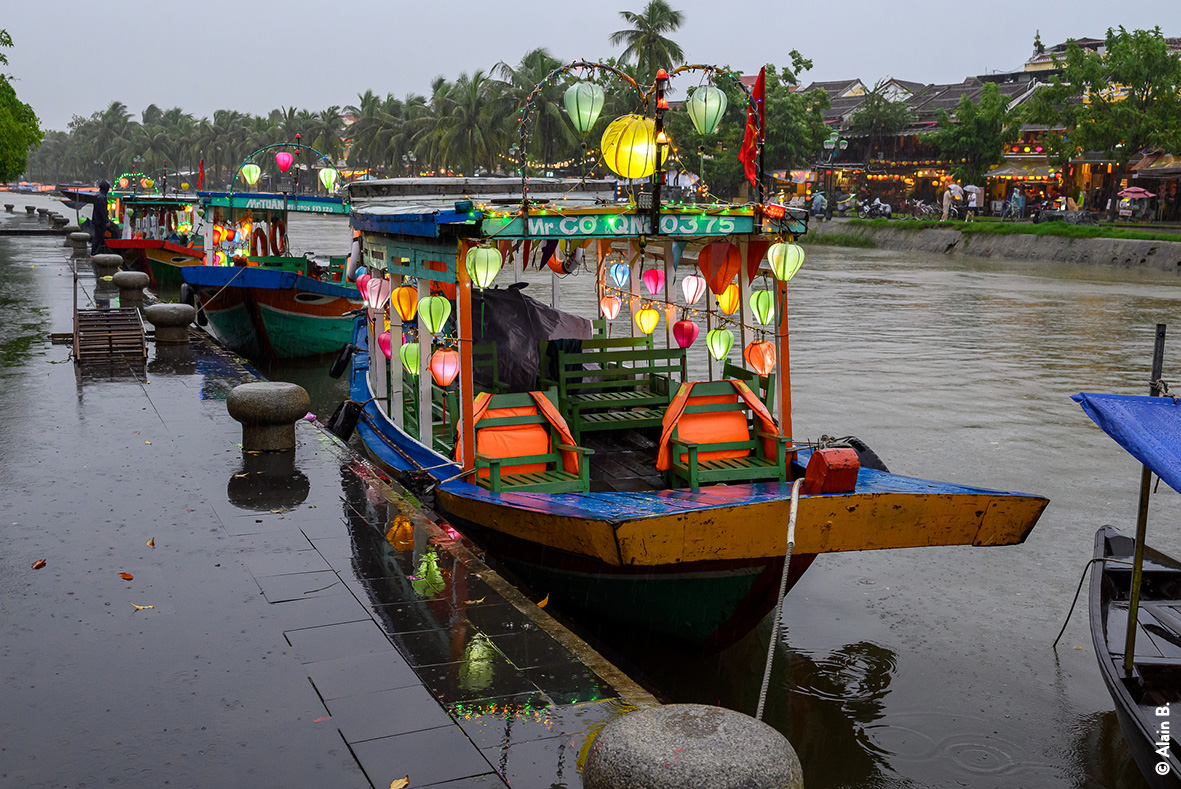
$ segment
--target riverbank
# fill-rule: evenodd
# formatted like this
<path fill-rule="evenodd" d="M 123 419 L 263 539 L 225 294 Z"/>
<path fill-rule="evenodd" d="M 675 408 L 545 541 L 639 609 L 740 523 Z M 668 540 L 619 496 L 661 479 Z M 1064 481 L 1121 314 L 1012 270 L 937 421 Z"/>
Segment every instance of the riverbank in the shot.
<path fill-rule="evenodd" d="M 1089 265 L 1097 264 L 1156 269 L 1173 272 L 1181 271 L 1181 241 L 1166 240 L 1150 233 L 1139 233 L 1116 228 L 1107 230 L 1112 237 L 1087 237 L 1077 228 L 1046 226 L 1020 226 L 985 223 L 939 225 L 901 220 L 838 220 L 827 223 L 811 223 L 803 242 L 820 245 L 881 249 L 1021 260 L 1038 260 Z"/>

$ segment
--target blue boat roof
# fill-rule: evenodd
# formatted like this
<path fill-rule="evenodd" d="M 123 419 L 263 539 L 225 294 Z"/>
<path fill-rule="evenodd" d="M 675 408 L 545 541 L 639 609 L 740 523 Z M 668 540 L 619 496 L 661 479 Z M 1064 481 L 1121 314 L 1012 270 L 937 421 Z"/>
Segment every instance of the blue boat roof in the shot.
<path fill-rule="evenodd" d="M 1181 492 L 1181 405 L 1171 396 L 1158 397 L 1091 393 L 1081 393 L 1071 396 L 1095 423 L 1121 446 L 1176 491 Z"/>

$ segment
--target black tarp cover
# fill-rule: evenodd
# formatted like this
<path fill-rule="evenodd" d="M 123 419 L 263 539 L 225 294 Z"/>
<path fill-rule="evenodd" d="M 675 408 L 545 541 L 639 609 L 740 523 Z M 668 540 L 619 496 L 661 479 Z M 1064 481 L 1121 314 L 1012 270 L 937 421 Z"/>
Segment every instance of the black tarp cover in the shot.
<path fill-rule="evenodd" d="M 521 286 L 511 286 L 507 288 L 473 289 L 472 304 L 474 343 L 495 343 L 499 381 L 511 392 L 530 391 L 536 387 L 539 369 L 539 339 L 589 339 L 593 334 L 590 320 L 552 308 L 525 294 Z M 477 366 L 474 375 L 477 384 L 487 389 L 491 387 L 490 369 Z"/>

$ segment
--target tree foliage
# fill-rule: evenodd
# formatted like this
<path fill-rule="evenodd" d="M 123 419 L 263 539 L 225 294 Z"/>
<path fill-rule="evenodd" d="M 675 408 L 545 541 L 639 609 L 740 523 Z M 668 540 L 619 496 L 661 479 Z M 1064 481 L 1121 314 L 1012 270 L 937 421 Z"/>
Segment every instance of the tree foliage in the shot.
<path fill-rule="evenodd" d="M 954 177 L 961 182 L 978 183 L 991 166 L 1002 161 L 1004 146 L 1016 140 L 1020 132 L 1020 112 L 1009 108 L 1008 99 L 1002 95 L 995 83 L 984 83 L 977 101 L 973 101 L 965 93 L 951 116 L 941 109 L 937 115 L 938 128 L 925 136 L 925 140 L 938 148 L 943 157 L 957 163 L 953 168 Z"/>
<path fill-rule="evenodd" d="M 631 27 L 613 33 L 609 40 L 612 45 L 627 44 L 619 61 L 635 63 L 640 82 L 646 83 L 651 82 L 659 68 L 669 69 L 683 62 L 685 58 L 680 46 L 664 35 L 680 28 L 684 18 L 683 13 L 671 8 L 665 0 L 650 0 L 640 13 L 621 11 L 620 15 Z"/>
<path fill-rule="evenodd" d="M 908 127 L 914 118 L 913 109 L 904 101 L 891 100 L 886 94 L 887 82 L 879 81 L 866 95 L 850 118 L 850 130 L 852 134 L 868 137 L 870 153 L 884 138 L 893 137 Z"/>
<path fill-rule="evenodd" d="M 0 181 L 13 180 L 25 172 L 30 149 L 42 143 L 43 135 L 38 118 L 30 106 L 19 99 L 8 75 L 0 72 Z M 0 28 L 0 47 L 12 47 L 12 41 L 7 31 Z M 7 56 L 0 50 L 0 65 L 8 65 Z"/>

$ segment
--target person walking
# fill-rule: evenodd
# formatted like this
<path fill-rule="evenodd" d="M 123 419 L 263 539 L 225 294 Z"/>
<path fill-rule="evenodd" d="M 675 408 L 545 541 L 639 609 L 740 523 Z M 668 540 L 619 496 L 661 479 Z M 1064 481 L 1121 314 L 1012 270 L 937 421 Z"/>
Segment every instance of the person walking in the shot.
<path fill-rule="evenodd" d="M 977 209 L 978 192 L 976 189 L 969 192 L 966 216 L 966 221 L 973 221 L 975 217 Z"/>
<path fill-rule="evenodd" d="M 953 198 L 952 190 L 951 190 L 950 185 L 945 190 L 942 197 L 942 210 L 941 221 L 946 221 L 948 220 Z"/>

